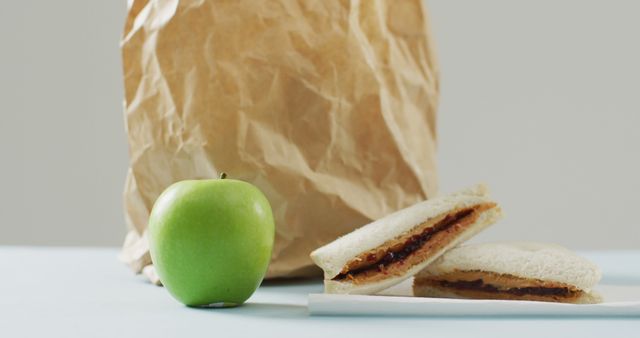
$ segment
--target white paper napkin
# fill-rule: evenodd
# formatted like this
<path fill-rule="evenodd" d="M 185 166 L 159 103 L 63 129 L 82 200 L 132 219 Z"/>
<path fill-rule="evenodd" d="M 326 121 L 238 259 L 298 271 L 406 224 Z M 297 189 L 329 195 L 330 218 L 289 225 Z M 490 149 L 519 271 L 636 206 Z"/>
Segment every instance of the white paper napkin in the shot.
<path fill-rule="evenodd" d="M 375 296 L 322 294 L 310 294 L 308 301 L 309 314 L 314 315 L 391 315 L 414 316 L 626 316 L 633 317 L 640 316 L 640 286 L 601 285 L 596 290 L 603 298 L 605 302 L 598 304 L 567 304 L 543 302 L 521 301 L 452 299 L 411 297 L 411 280 L 406 281 Z"/>

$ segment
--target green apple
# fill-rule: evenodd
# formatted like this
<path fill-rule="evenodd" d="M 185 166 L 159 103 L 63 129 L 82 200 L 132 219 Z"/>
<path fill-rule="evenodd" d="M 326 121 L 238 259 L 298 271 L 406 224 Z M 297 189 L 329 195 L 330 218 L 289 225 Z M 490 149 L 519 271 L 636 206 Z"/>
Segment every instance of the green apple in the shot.
<path fill-rule="evenodd" d="M 177 182 L 166 189 L 155 202 L 149 221 L 149 241 L 152 260 L 161 281 L 168 291 L 179 301 L 189 306 L 234 306 L 244 303 L 259 286 L 266 272 L 270 259 L 274 238 L 274 222 L 270 205 L 263 193 L 256 187 L 244 181 L 227 179 L 223 173 L 220 179 L 190 180 Z"/>

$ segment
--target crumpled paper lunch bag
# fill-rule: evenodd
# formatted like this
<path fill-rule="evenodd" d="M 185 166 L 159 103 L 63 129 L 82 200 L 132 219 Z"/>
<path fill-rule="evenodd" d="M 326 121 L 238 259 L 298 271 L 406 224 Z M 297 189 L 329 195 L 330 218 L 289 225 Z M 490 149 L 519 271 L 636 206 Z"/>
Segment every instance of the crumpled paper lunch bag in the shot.
<path fill-rule="evenodd" d="M 126 24 L 122 40 L 125 93 L 125 116 L 131 162 L 124 193 L 125 215 L 130 230 L 120 257 L 138 273 L 150 263 L 145 231 L 150 211 L 158 195 L 173 182 L 186 179 L 217 177 L 223 171 L 231 178 L 249 181 L 264 191 L 272 206 L 276 223 L 275 245 L 267 277 L 309 276 L 319 273 L 307 256 L 312 250 L 375 219 L 436 194 L 436 110 L 438 99 L 438 70 L 424 6 L 420 0 L 357 1 L 313 0 L 229 1 L 129 0 Z"/>

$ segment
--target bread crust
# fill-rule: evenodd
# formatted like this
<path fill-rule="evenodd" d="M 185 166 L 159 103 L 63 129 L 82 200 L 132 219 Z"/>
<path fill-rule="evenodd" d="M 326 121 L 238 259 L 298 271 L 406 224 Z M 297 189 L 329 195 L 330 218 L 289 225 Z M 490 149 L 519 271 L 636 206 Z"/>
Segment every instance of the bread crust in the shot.
<path fill-rule="evenodd" d="M 509 275 L 527 280 L 539 280 L 572 286 L 588 292 L 601 279 L 601 273 L 597 265 L 567 249 L 560 246 L 546 243 L 524 242 L 494 242 L 488 243 L 464 245 L 453 249 L 444 254 L 418 274 L 416 278 L 447 275 L 459 271 L 477 271 L 490 272 L 500 275 Z"/>
<path fill-rule="evenodd" d="M 342 268 L 341 273 L 346 275 L 346 279 L 355 284 L 361 284 L 373 282 L 393 276 L 401 276 L 412 266 L 428 259 L 443 248 L 462 232 L 466 230 L 470 225 L 476 222 L 481 213 L 498 206 L 495 202 L 479 204 L 471 207 L 455 209 L 422 223 L 405 233 L 386 242 L 382 245 L 359 255 L 351 260 Z M 448 228 L 436 233 L 420 247 L 402 260 L 386 265 L 380 265 L 376 266 L 376 262 L 383 258 L 387 253 L 400 250 L 412 237 L 417 236 L 425 230 L 432 228 L 450 216 L 467 211 L 471 212 Z M 352 275 L 348 272 L 360 270 L 369 266 L 373 268 Z"/>
<path fill-rule="evenodd" d="M 394 285 L 416 274 L 448 250 L 462 243 L 495 222 L 502 217 L 502 210 L 488 195 L 487 186 L 477 185 L 449 195 L 436 197 L 397 211 L 353 231 L 313 251 L 309 256 L 324 272 L 325 293 L 356 294 L 372 294 Z M 457 212 L 470 209 L 472 217 L 461 216 L 459 224 L 449 223 L 437 227 L 438 222 Z M 367 257 L 372 257 L 371 261 L 365 262 Z M 377 269 L 381 262 L 383 268 Z M 400 248 L 405 247 L 399 251 L 392 251 Z M 393 254 L 385 257 L 389 253 Z"/>
<path fill-rule="evenodd" d="M 469 207 L 483 203 L 494 202 L 488 197 L 486 185 L 477 185 L 470 188 L 449 195 L 432 198 L 397 211 L 361 227 L 313 251 L 310 256 L 316 265 L 323 269 L 325 279 L 331 279 L 339 275 L 344 266 L 355 257 L 365 252 L 379 247 L 389 240 L 397 237 L 413 229 L 417 225 L 455 209 Z"/>
<path fill-rule="evenodd" d="M 385 278 L 378 280 L 359 284 L 355 284 L 346 279 L 338 281 L 328 279 L 324 279 L 325 293 L 352 294 L 373 294 L 397 284 L 410 277 L 413 276 L 422 270 L 445 252 L 465 241 L 495 222 L 502 216 L 499 208 L 492 208 L 482 213 L 475 223 L 471 225 L 464 231 L 452 239 L 452 241 L 440 250 L 434 253 L 432 257 L 428 258 L 421 262 L 412 266 L 404 273 L 397 276 L 389 275 Z"/>

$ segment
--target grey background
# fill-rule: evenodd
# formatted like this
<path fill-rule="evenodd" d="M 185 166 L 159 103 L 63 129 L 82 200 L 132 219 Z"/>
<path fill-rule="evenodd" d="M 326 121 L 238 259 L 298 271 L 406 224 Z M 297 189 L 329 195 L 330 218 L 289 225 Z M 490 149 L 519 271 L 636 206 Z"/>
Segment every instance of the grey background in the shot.
<path fill-rule="evenodd" d="M 441 66 L 442 96 L 439 117 L 439 165 L 442 191 L 450 191 L 481 180 L 488 183 L 508 214 L 506 219 L 480 236 L 477 240 L 514 239 L 553 241 L 578 249 L 613 248 L 640 248 L 640 226 L 636 210 L 640 197 L 640 43 L 640 3 L 633 1 L 438 1 L 428 1 Z M 8 1 L 0 12 L 0 244 L 59 245 L 120 245 L 125 232 L 121 197 L 127 165 L 127 147 L 123 124 L 121 64 L 118 46 L 125 13 L 125 1 L 74 0 L 58 1 Z"/>

